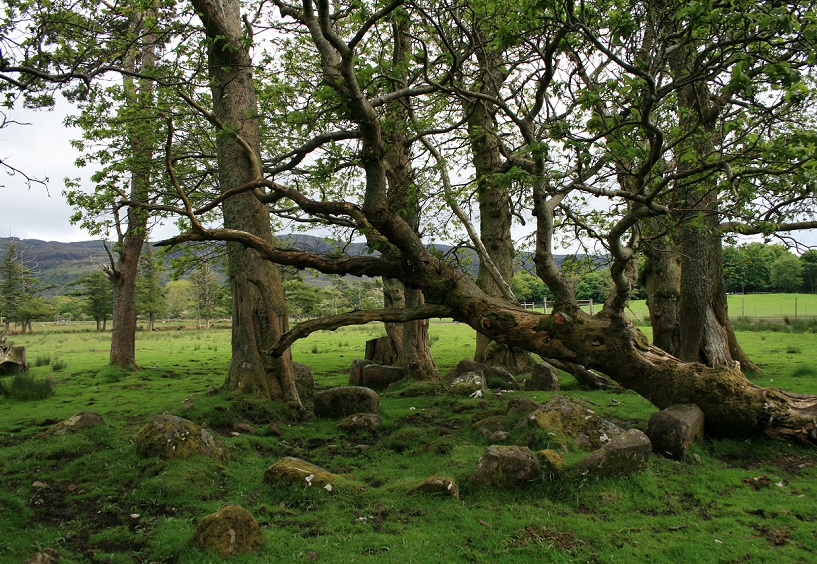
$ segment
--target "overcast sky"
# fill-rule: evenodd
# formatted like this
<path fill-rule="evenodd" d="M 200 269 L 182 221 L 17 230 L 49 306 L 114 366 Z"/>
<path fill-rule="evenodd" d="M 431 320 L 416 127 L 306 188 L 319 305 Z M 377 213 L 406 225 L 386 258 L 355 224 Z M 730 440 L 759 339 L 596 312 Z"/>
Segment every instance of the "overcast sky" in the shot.
<path fill-rule="evenodd" d="M 37 239 L 66 242 L 87 240 L 91 238 L 78 227 L 70 225 L 69 219 L 72 212 L 62 196 L 63 178 L 67 176 L 76 177 L 82 174 L 73 166 L 77 155 L 69 143 L 73 133 L 62 125 L 64 114 L 60 111 L 44 111 L 17 110 L 6 113 L 8 119 L 20 122 L 0 129 L 0 159 L 34 178 L 47 179 L 46 186 L 33 182 L 30 188 L 21 174 L 10 175 L 5 171 L 0 172 L 0 236 L 14 236 L 23 239 Z"/>

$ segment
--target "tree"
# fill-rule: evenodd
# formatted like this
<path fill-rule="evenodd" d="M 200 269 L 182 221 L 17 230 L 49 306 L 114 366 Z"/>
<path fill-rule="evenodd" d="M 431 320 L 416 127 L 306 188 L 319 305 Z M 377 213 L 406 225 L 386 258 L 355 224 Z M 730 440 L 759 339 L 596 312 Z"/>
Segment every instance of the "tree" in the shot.
<path fill-rule="evenodd" d="M 802 254 L 800 258 L 803 277 L 803 288 L 806 293 L 817 293 L 817 250 L 811 249 Z"/>
<path fill-rule="evenodd" d="M 11 322 L 17 320 L 17 311 L 23 299 L 23 284 L 22 279 L 24 275 L 24 270 L 19 261 L 17 253 L 17 245 L 14 241 L 10 241 L 1 265 L 0 266 L 0 307 L 2 307 L 0 313 L 4 319 L 6 333 L 10 330 Z"/>
<path fill-rule="evenodd" d="M 215 273 L 211 262 L 207 260 L 200 260 L 191 276 L 195 298 L 196 308 L 199 328 L 201 328 L 203 322 L 206 329 L 210 328 L 213 313 L 216 308 L 217 298 L 221 285 Z"/>
<path fill-rule="evenodd" d="M 323 3 L 292 6 L 279 1 L 276 5 L 313 44 L 318 79 L 329 88 L 339 120 L 354 124 L 357 152 L 354 164 L 360 172 L 365 194 L 356 202 L 305 195 L 308 185 L 287 184 L 284 172 L 272 179 L 254 179 L 242 187 L 246 193 L 262 185 L 270 192 L 256 194 L 260 201 L 274 202 L 286 199 L 313 220 L 335 221 L 357 230 L 379 256 L 338 257 L 281 248 L 245 231 L 207 227 L 194 221 L 196 214 L 180 209 L 192 223 L 191 231 L 165 242 L 169 244 L 192 240 L 223 239 L 249 246 L 269 261 L 333 273 L 393 277 L 424 293 L 427 305 L 403 310 L 359 311 L 316 322 L 307 322 L 286 333 L 271 351 L 281 353 L 295 338 L 315 329 L 376 320 L 399 323 L 413 318 L 449 315 L 502 344 L 520 347 L 540 355 L 601 370 L 660 406 L 693 400 L 706 412 L 709 431 L 734 434 L 759 433 L 817 441 L 813 421 L 816 399 L 755 387 L 734 366 L 707 366 L 682 361 L 649 344 L 623 313 L 635 276 L 637 234 L 649 218 L 669 218 L 675 210 L 670 194 L 679 183 L 712 168 L 696 154 L 691 162 L 700 168 L 669 166 L 665 158 L 689 138 L 689 130 L 668 128 L 679 111 L 676 98 L 687 85 L 708 81 L 713 73 L 677 74 L 659 92 L 656 75 L 666 70 L 666 64 L 644 71 L 636 60 L 645 50 L 620 51 L 617 46 L 632 32 L 633 14 L 621 11 L 621 19 L 595 18 L 596 12 L 575 12 L 572 5 L 555 7 L 545 14 L 540 6 L 519 14 L 532 41 L 541 37 L 542 49 L 525 52 L 525 63 L 519 62 L 517 81 L 505 100 L 492 99 L 506 114 L 508 131 L 513 128 L 532 162 L 529 193 L 537 226 L 535 255 L 538 274 L 555 294 L 555 311 L 548 315 L 527 312 L 485 293 L 467 276 L 427 249 L 409 222 L 389 203 L 387 146 L 379 90 L 373 90 L 364 70 L 379 40 L 388 36 L 385 20 L 400 3 L 388 4 L 359 23 Z M 578 309 L 574 288 L 558 267 L 553 248 L 557 209 L 589 232 L 598 233 L 602 224 L 591 225 L 566 206 L 566 197 L 574 191 L 605 196 L 616 201 L 601 238 L 608 246 L 614 287 L 601 313 L 591 316 Z M 585 65 L 602 63 L 596 83 L 603 88 L 625 83 L 631 87 L 624 96 L 611 100 L 624 103 L 630 114 L 603 116 L 590 136 L 568 130 L 583 120 L 562 121 L 554 133 L 546 94 L 570 92 L 553 71 L 556 54 L 575 45 L 583 46 L 574 53 Z M 439 92 L 456 74 L 447 71 L 461 60 L 449 55 L 458 44 L 455 40 L 439 61 L 429 61 L 439 53 L 430 48 L 426 56 L 407 63 L 417 65 L 416 76 L 428 77 L 428 90 L 417 86 L 389 95 L 417 103 L 430 91 Z M 559 162 L 543 142 L 556 136 L 567 141 L 566 158 L 575 153 L 575 166 L 554 170 Z M 510 107 L 515 95 L 526 98 L 533 92 L 533 102 Z M 630 175 L 613 188 L 608 181 L 617 174 Z M 699 42 L 698 29 L 687 29 L 688 35 L 675 34 Z M 570 116 L 584 119 L 580 98 Z M 486 97 L 456 84 L 458 94 Z M 448 14 L 456 22 L 457 12 L 434 13 L 435 23 Z M 714 49 L 711 61 L 723 61 L 722 52 Z M 753 3 L 737 13 L 740 17 L 758 6 Z M 614 69 L 620 81 L 610 80 L 606 69 Z M 326 141 L 315 137 L 310 147 L 322 147 Z M 634 146 L 626 140 L 641 138 L 644 145 Z M 610 142 L 618 137 L 626 141 L 616 147 Z M 590 100 L 591 90 L 576 88 Z M 773 41 L 769 35 L 749 41 Z M 716 69 L 718 77 L 732 67 Z M 677 135 L 668 138 L 660 128 Z M 665 105 L 654 105 L 657 96 Z M 252 158 L 251 145 L 244 150 Z M 585 106 L 590 114 L 595 103 Z"/>
<path fill-rule="evenodd" d="M 250 182 L 257 182 L 263 178 L 260 159 L 260 127 L 250 48 L 252 44 L 251 32 L 243 26 L 240 1 L 190 0 L 204 27 L 207 40 L 208 68 L 212 97 L 212 112 L 202 111 L 217 128 L 216 143 L 219 183 L 224 194 Z M 286 307 L 280 273 L 275 265 L 263 260 L 254 252 L 235 242 L 227 242 L 228 270 L 233 301 L 232 358 L 225 386 L 269 398 L 284 399 L 303 410 L 294 382 L 290 352 L 274 357 L 264 354 L 288 327 Z M 251 193 L 239 192 L 223 201 L 222 208 L 225 228 L 242 230 L 273 244 L 268 208 Z"/>
<path fill-rule="evenodd" d="M 167 308 L 164 293 L 159 281 L 159 267 L 152 248 L 149 244 L 140 257 L 140 266 L 136 281 L 136 313 L 147 317 L 147 331 L 154 331 L 156 318 L 162 316 Z"/>
<path fill-rule="evenodd" d="M 803 283 L 802 266 L 800 259 L 796 256 L 790 253 L 785 253 L 775 260 L 771 265 L 770 280 L 772 287 L 783 292 L 797 292 L 801 287 Z"/>
<path fill-rule="evenodd" d="M 102 332 L 106 330 L 107 322 L 113 311 L 113 292 L 111 282 L 103 270 L 95 270 L 83 276 L 73 284 L 77 289 L 73 291 L 71 295 L 83 298 L 85 302 L 84 311 L 88 316 L 96 321 L 97 332 Z"/>
<path fill-rule="evenodd" d="M 189 316 L 196 303 L 193 283 L 189 280 L 170 280 L 165 287 L 165 298 L 167 306 L 168 315 L 172 318 L 179 319 L 184 319 Z"/>

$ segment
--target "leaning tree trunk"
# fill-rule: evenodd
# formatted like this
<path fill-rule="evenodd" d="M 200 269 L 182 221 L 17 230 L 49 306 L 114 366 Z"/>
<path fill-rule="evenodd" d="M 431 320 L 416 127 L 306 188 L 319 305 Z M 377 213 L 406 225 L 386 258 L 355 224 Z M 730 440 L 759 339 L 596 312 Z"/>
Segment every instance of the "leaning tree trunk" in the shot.
<path fill-rule="evenodd" d="M 236 243 L 227 243 L 228 268 L 233 301 L 232 340 L 232 360 L 225 383 L 226 387 L 268 398 L 285 399 L 303 409 L 295 386 L 290 352 L 274 358 L 265 353 L 277 342 L 288 323 L 282 283 L 277 266 L 260 258 L 256 252 Z M 191 0 L 206 29 L 213 98 L 213 114 L 223 128 L 231 130 L 245 143 L 222 131 L 217 137 L 220 190 L 226 191 L 260 178 L 260 133 L 257 103 L 253 80 L 253 65 L 248 49 L 248 38 L 243 34 L 239 0 Z M 268 208 L 249 192 L 225 199 L 223 204 L 224 226 L 228 229 L 241 229 L 273 243 Z"/>

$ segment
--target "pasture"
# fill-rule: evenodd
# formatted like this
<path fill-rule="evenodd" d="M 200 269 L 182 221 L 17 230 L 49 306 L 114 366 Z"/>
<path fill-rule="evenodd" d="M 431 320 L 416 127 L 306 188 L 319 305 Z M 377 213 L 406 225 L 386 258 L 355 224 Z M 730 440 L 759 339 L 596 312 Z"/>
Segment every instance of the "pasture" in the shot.
<path fill-rule="evenodd" d="M 170 324 L 155 332 L 137 334 L 139 372 L 127 373 L 107 366 L 109 334 L 94 333 L 89 326 L 35 324 L 35 334 L 11 338 L 27 348 L 32 374 L 55 380 L 54 395 L 38 401 L 0 399 L 0 526 L 6 533 L 0 540 L 0 562 L 20 562 L 42 547 L 56 548 L 64 562 L 151 562 L 196 563 L 221 561 L 214 555 L 200 552 L 189 542 L 200 519 L 228 503 L 239 503 L 253 513 L 263 528 L 265 547 L 255 555 L 232 558 L 232 562 L 638 562 L 807 562 L 817 560 L 817 456 L 812 448 L 757 439 L 708 439 L 680 463 L 654 455 L 646 472 L 612 479 L 563 478 L 509 491 L 471 489 L 467 480 L 489 441 L 473 425 L 477 421 L 502 415 L 509 397 L 524 395 L 541 403 L 554 393 L 517 392 L 474 399 L 443 395 L 411 397 L 405 388 L 381 394 L 382 427 L 376 432 L 348 435 L 328 420 L 288 421 L 283 408 L 223 392 L 208 396 L 205 391 L 223 381 L 230 353 L 228 329 L 177 330 Z M 817 334 L 793 332 L 779 331 L 740 331 L 739 340 L 764 371 L 755 382 L 805 393 L 817 393 Z M 167 411 L 206 425 L 231 447 L 232 459 L 224 464 L 199 457 L 182 460 L 139 459 L 133 444 L 136 433 L 152 416 Z M 350 361 L 362 356 L 365 341 L 383 334 L 382 326 L 373 324 L 316 334 L 294 346 L 294 358 L 312 368 L 318 389 L 347 383 Z M 306 487 L 273 487 L 261 482 L 265 468 L 284 456 L 296 456 L 365 483 L 365 492 L 332 494 Z M 644 428 L 654 408 L 634 393 L 582 391 L 568 375 L 562 375 L 562 393 L 627 427 Z M 432 351 L 442 374 L 473 353 L 474 332 L 461 324 L 439 321 L 431 325 Z M 40 434 L 54 423 L 88 409 L 101 413 L 108 425 L 66 436 L 44 437 Z M 408 486 L 432 475 L 450 476 L 460 484 L 461 498 L 407 495 Z M 510 429 L 513 444 L 529 444 L 534 451 L 551 445 L 522 426 Z M 231 437 L 236 422 L 248 422 L 251 429 Z M 270 423 L 280 425 L 281 436 L 270 433 Z"/>

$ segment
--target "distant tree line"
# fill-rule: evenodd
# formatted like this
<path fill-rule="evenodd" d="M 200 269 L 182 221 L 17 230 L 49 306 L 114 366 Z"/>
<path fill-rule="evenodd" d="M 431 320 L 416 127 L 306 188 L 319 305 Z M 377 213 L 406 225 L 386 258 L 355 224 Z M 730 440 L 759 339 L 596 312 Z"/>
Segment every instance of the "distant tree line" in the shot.
<path fill-rule="evenodd" d="M 789 251 L 785 246 L 777 244 L 766 244 L 756 242 L 741 245 L 724 247 L 723 257 L 724 277 L 726 291 L 730 293 L 764 292 L 809 293 L 817 293 L 817 250 L 809 250 L 798 256 Z"/>

